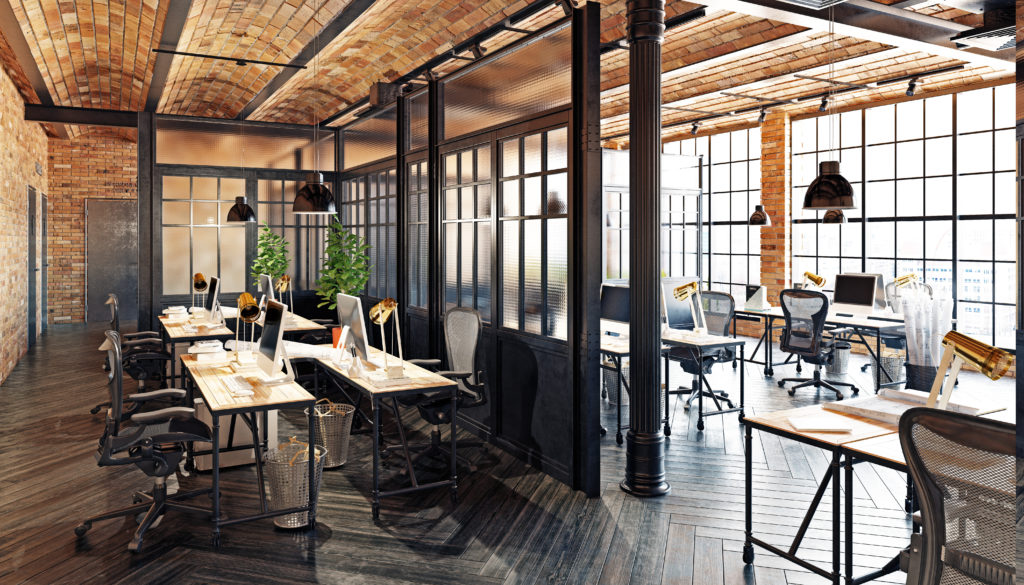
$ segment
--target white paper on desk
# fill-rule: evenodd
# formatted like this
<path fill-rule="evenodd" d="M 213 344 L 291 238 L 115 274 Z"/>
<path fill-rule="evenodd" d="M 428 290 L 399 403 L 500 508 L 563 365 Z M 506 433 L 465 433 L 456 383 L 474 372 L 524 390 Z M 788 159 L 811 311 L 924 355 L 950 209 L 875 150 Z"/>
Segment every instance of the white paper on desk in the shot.
<path fill-rule="evenodd" d="M 235 307 L 224 306 L 220 307 L 221 313 L 223 318 L 228 319 L 236 319 L 238 315 L 238 309 Z"/>
<path fill-rule="evenodd" d="M 289 358 L 310 358 L 332 360 L 338 355 L 338 350 L 332 347 L 327 347 L 284 340 L 284 348 Z"/>
<path fill-rule="evenodd" d="M 823 408 L 826 410 L 859 416 L 886 423 L 896 425 L 904 412 L 920 404 L 891 398 L 880 395 L 876 395 L 823 403 Z"/>
<path fill-rule="evenodd" d="M 951 397 L 946 410 L 976 416 L 996 412 L 1003 408 L 986 405 L 980 399 L 966 395 L 954 393 Z M 888 398 L 914 403 L 919 406 L 927 403 L 929 392 L 910 389 L 904 389 L 884 388 L 879 392 L 879 396 L 884 396 Z"/>
<path fill-rule="evenodd" d="M 831 416 L 816 414 L 790 417 L 789 416 L 788 421 L 795 431 L 802 432 L 823 432 L 848 433 L 853 430 L 852 425 L 845 421 L 840 417 Z"/>

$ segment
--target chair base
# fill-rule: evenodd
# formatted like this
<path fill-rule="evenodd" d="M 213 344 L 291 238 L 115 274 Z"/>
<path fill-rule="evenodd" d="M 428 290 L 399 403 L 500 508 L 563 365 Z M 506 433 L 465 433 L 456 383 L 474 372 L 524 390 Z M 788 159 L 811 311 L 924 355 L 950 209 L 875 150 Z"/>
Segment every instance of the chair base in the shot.
<path fill-rule="evenodd" d="M 734 405 L 727 392 L 720 390 L 716 390 L 712 389 L 706 377 L 704 379 L 704 388 L 698 392 L 696 387 L 699 383 L 699 377 L 695 377 L 692 388 L 679 387 L 675 390 L 668 393 L 671 395 L 686 395 L 688 397 L 684 405 L 684 409 L 689 409 L 694 401 L 701 395 L 712 400 L 718 410 L 722 410 L 722 401 L 731 409 Z"/>
<path fill-rule="evenodd" d="M 798 384 L 787 391 L 790 396 L 795 396 L 796 390 L 806 387 L 825 388 L 835 393 L 837 400 L 842 400 L 844 396 L 838 387 L 848 387 L 852 389 L 853 394 L 858 394 L 859 390 L 854 384 L 845 382 L 831 381 L 826 380 L 821 377 L 820 367 L 816 367 L 811 378 L 786 378 L 778 381 L 779 387 L 785 387 L 786 383 L 797 382 Z"/>
<path fill-rule="evenodd" d="M 405 447 L 409 452 L 419 452 L 413 460 L 414 463 L 423 458 L 433 457 L 448 460 L 450 456 L 449 442 L 443 442 L 440 429 L 436 427 L 430 432 L 430 441 L 426 442 L 409 444 Z M 487 443 L 477 440 L 472 441 L 462 440 L 456 440 L 456 461 L 473 472 L 477 470 L 477 466 L 457 452 L 466 448 L 484 448 Z M 403 446 L 399 444 L 384 447 L 381 452 L 382 457 L 387 456 L 394 452 L 399 452 L 403 450 Z"/>
<path fill-rule="evenodd" d="M 166 478 L 161 477 L 155 479 L 152 494 L 141 492 L 133 494 L 133 505 L 111 511 L 86 519 L 73 530 L 78 538 L 82 538 L 95 522 L 121 517 L 135 515 L 141 512 L 146 512 L 128 546 L 129 551 L 137 552 L 141 551 L 144 534 L 167 510 L 176 510 L 212 516 L 212 510 L 183 503 L 182 501 L 196 496 L 211 493 L 211 488 L 181 492 L 167 496 Z"/>

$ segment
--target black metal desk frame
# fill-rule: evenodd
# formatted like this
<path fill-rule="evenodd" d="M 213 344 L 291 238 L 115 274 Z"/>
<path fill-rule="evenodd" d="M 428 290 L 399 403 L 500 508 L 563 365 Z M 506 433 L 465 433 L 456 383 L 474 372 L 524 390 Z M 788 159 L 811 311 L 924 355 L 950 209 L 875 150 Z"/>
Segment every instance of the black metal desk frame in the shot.
<path fill-rule="evenodd" d="M 381 499 L 449 486 L 451 500 L 454 505 L 457 501 L 457 459 L 456 450 L 458 385 L 454 383 L 446 386 L 389 391 L 385 392 L 386 396 L 367 391 L 357 384 L 353 384 L 338 372 L 318 361 L 317 366 L 323 370 L 330 379 L 342 386 L 347 385 L 355 387 L 360 393 L 370 395 L 372 414 L 372 458 L 373 462 L 372 513 L 374 521 L 379 521 Z M 452 414 L 450 424 L 450 479 L 421 485 L 417 480 L 400 415 L 397 399 L 399 396 L 441 392 L 450 391 Z M 390 490 L 381 490 L 380 479 L 381 416 L 382 400 L 390 398 L 392 414 L 395 418 L 408 475 L 411 485 Z"/>
<path fill-rule="evenodd" d="M 189 442 L 186 466 L 194 469 L 194 456 L 211 455 L 213 515 L 212 544 L 219 547 L 221 528 L 225 526 L 288 514 L 308 512 L 308 529 L 314 529 L 316 520 L 315 450 L 316 428 L 314 421 L 314 411 L 315 397 L 311 400 L 293 403 L 286 405 L 249 406 L 215 412 L 206 404 L 212 420 L 212 441 L 210 450 L 198 451 Z M 258 413 L 266 429 L 268 411 L 306 406 L 308 414 L 309 441 L 308 468 L 308 501 L 305 506 L 269 511 L 263 478 L 262 459 L 266 441 L 259 440 Z M 220 480 L 219 457 L 220 452 L 247 450 L 251 448 L 254 452 L 260 499 L 260 513 L 233 518 L 222 517 L 220 509 Z M 253 446 L 232 446 L 236 415 L 240 415 L 252 432 Z M 198 387 L 190 369 L 182 364 L 183 379 L 189 405 L 194 406 L 195 391 Z M 226 448 L 220 448 L 220 417 L 231 415 L 229 443 Z"/>

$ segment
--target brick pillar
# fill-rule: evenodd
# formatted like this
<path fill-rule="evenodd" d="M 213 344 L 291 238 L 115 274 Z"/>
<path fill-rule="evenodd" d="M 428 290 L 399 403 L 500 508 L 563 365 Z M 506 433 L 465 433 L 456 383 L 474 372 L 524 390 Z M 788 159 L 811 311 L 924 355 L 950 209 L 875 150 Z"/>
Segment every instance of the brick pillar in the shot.
<path fill-rule="evenodd" d="M 772 222 L 772 226 L 760 229 L 761 252 L 761 284 L 767 288 L 768 298 L 772 304 L 777 304 L 780 291 L 789 286 L 791 279 L 790 247 L 791 243 L 791 218 L 790 201 L 791 179 L 791 161 L 790 118 L 786 112 L 770 112 L 761 126 L 761 201 Z"/>

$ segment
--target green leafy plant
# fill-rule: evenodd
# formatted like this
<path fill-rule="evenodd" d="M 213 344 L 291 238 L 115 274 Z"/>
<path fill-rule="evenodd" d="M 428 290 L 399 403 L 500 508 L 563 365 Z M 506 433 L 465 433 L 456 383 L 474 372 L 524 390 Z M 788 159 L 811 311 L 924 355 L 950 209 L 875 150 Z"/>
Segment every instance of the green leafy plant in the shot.
<path fill-rule="evenodd" d="M 266 274 L 272 277 L 275 281 L 285 275 L 289 266 L 288 243 L 283 236 L 274 233 L 265 221 L 260 229 L 258 237 L 258 245 L 257 256 L 251 267 L 251 275 L 254 279 L 254 285 L 258 285 L 258 279 L 261 274 Z"/>
<path fill-rule="evenodd" d="M 344 229 L 340 223 L 335 222 L 329 226 L 321 275 L 317 282 L 317 295 L 323 299 L 317 306 L 336 309 L 337 293 L 356 294 L 364 288 L 369 278 L 371 268 L 367 252 L 369 245 L 365 244 L 363 238 Z"/>

